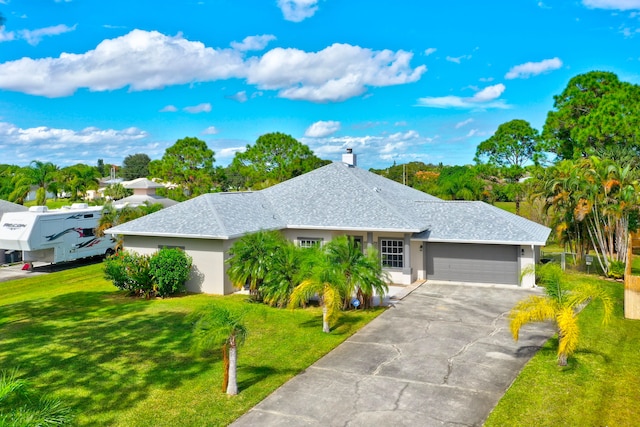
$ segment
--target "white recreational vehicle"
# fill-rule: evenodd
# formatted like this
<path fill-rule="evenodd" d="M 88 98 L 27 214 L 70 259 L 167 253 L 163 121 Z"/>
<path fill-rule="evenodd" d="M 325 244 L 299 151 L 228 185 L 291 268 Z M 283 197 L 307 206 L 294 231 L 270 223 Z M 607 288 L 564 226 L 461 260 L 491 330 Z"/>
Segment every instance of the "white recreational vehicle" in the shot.
<path fill-rule="evenodd" d="M 8 212 L 3 215 L 0 221 L 0 247 L 10 249 L 23 251 L 23 261 L 28 263 L 36 261 L 55 263 L 70 261 L 89 257 L 107 255 L 114 253 L 117 241 L 110 236 L 99 237 L 95 235 L 95 230 L 98 225 L 102 209 L 101 207 L 89 207 L 83 203 L 75 203 L 70 207 L 65 207 L 60 209 L 50 210 L 43 206 L 33 206 L 28 211 L 18 212 Z"/>

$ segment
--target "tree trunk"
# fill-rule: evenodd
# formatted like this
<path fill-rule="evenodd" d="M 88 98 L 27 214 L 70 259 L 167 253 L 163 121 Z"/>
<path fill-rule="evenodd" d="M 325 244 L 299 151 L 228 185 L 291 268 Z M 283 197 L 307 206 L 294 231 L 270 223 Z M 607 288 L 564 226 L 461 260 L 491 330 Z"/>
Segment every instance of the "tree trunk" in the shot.
<path fill-rule="evenodd" d="M 567 357 L 566 353 L 562 353 L 558 355 L 558 366 L 567 366 Z"/>
<path fill-rule="evenodd" d="M 324 305 L 323 308 L 323 332 L 328 333 L 330 332 L 330 329 L 328 319 L 327 320 L 328 314 L 328 309 L 326 305 Z"/>
<path fill-rule="evenodd" d="M 223 377 L 222 392 L 226 392 L 228 387 L 229 381 L 229 358 L 228 345 L 225 343 L 222 348 L 223 358 Z"/>
<path fill-rule="evenodd" d="M 227 395 L 238 395 L 237 378 L 237 349 L 234 336 L 229 341 L 229 381 L 227 389 Z"/>

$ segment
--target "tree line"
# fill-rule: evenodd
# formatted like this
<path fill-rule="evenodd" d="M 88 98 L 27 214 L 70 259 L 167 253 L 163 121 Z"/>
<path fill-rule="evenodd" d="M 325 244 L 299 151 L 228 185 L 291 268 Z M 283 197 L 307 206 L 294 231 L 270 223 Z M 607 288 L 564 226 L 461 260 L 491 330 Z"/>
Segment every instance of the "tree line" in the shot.
<path fill-rule="evenodd" d="M 573 77 L 562 92 L 554 97 L 554 103 L 540 132 L 520 118 L 501 124 L 492 136 L 477 146 L 474 164 L 453 166 L 437 165 L 414 162 L 371 171 L 446 200 L 481 200 L 491 203 L 502 201 L 515 202 L 516 214 L 520 214 L 520 201 L 528 201 L 536 215 L 533 219 L 554 228 L 557 241 L 576 253 L 578 261 L 590 250 L 596 251 L 605 273 L 617 268 L 626 258 L 626 244 L 629 232 L 637 228 L 638 163 L 640 148 L 637 132 L 640 127 L 640 86 L 619 80 L 615 73 L 595 71 Z M 158 193 L 179 201 L 209 192 L 263 189 L 330 163 L 315 156 L 309 147 L 286 134 L 275 132 L 261 136 L 243 152 L 238 152 L 228 167 L 215 166 L 215 154 L 204 141 L 191 137 L 181 139 L 167 149 L 161 159 L 151 160 L 144 152 L 127 156 L 121 166 L 105 165 L 100 159 L 95 167 L 81 164 L 60 168 L 51 163 L 34 160 L 29 166 L 0 165 L 0 198 L 21 203 L 34 185 L 38 190 L 38 204 L 44 204 L 47 191 L 54 194 L 65 192 L 73 198 L 81 198 L 88 190 L 98 188 L 98 179 L 110 173 L 127 180 L 145 176 L 173 184 Z M 122 197 L 122 189 L 113 188 L 113 198 Z"/>

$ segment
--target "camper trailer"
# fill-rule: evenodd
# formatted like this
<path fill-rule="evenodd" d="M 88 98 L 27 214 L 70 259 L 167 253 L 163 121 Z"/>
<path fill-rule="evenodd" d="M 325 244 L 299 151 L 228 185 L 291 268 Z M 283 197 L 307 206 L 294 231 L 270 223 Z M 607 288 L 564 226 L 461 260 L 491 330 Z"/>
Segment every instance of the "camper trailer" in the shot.
<path fill-rule="evenodd" d="M 35 206 L 26 211 L 5 213 L 0 221 L 0 247 L 10 249 L 23 251 L 23 261 L 27 263 L 38 261 L 53 263 L 66 262 L 88 257 L 109 255 L 115 252 L 116 246 L 116 240 L 109 236 L 99 237 L 95 235 L 95 230 L 98 225 L 101 214 L 102 207 L 89 207 L 83 203 L 75 203 L 71 206 L 53 210 L 49 210 L 43 206 Z"/>

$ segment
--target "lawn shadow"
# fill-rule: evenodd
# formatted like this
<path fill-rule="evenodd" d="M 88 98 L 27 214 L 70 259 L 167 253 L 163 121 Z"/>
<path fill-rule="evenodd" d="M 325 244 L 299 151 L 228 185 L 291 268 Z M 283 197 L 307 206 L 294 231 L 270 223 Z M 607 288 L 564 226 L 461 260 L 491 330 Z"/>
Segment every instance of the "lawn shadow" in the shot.
<path fill-rule="evenodd" d="M 86 414 L 120 411 L 133 407 L 146 398 L 153 388 L 173 389 L 211 369 L 210 362 L 200 360 L 190 355 L 192 324 L 186 320 L 186 313 L 170 311 L 150 312 L 146 309 L 153 301 L 124 297 L 116 292 L 76 292 L 61 295 L 45 300 L 34 300 L 3 306 L 0 317 L 0 365 L 5 369 L 18 368 L 23 376 L 48 393 L 54 393 L 66 404 Z"/>

